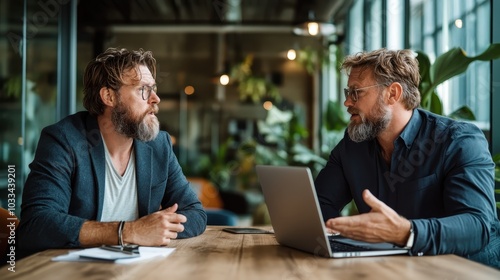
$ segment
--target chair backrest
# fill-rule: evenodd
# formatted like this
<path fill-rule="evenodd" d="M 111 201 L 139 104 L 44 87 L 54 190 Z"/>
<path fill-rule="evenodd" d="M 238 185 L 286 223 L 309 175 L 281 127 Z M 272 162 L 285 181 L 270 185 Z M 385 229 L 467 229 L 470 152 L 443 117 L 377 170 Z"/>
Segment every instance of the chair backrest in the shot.
<path fill-rule="evenodd" d="M 7 255 L 11 246 L 16 246 L 14 238 L 15 238 L 15 231 L 19 223 L 19 221 L 14 213 L 4 208 L 0 207 L 0 260 L 8 259 Z M 3 261 L 2 264 L 6 264 Z"/>

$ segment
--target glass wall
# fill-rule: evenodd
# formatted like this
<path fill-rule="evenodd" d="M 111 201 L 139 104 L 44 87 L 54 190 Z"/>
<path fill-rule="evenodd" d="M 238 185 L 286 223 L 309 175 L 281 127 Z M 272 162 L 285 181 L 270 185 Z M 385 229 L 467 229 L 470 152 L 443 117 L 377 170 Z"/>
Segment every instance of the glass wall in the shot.
<path fill-rule="evenodd" d="M 2 207 L 12 209 L 12 200 L 6 200 L 15 196 L 15 212 L 19 214 L 21 199 L 22 188 L 25 178 L 29 171 L 28 164 L 32 161 L 41 129 L 45 126 L 55 121 L 57 87 L 57 50 L 58 34 L 57 27 L 59 7 L 39 1 L 16 1 L 0 0 L 0 55 L 0 193 L 0 202 Z M 15 173 L 15 192 L 12 184 L 8 185 L 8 178 L 12 178 Z"/>
<path fill-rule="evenodd" d="M 475 56 L 487 49 L 491 41 L 491 35 L 490 1 L 483 0 L 440 1 L 432 0 L 410 0 L 410 48 L 423 51 L 428 54 L 431 62 L 439 55 L 455 47 L 460 47 L 465 50 L 468 56 Z M 484 62 L 476 62 L 471 64 L 465 74 L 451 79 L 440 86 L 437 91 L 443 102 L 443 113 L 447 115 L 465 105 L 471 109 L 477 120 L 477 125 L 487 132 L 490 128 L 490 112 L 489 108 L 490 100 L 491 74 L 490 63 Z"/>
<path fill-rule="evenodd" d="M 22 105 L 23 95 L 22 82 L 23 78 L 22 49 L 19 43 L 22 39 L 23 35 L 23 5 L 22 1 L 13 5 L 13 1 L 4 0 L 0 0 L 0 32 L 3 34 L 0 37 L 0 147 L 0 201 L 2 207 L 9 208 L 7 202 L 9 191 L 13 189 L 8 183 L 8 174 L 14 174 L 18 182 L 22 180 L 22 157 L 23 125 L 22 121 L 23 115 L 23 103 Z M 18 188 L 12 192 L 16 195 L 21 194 Z M 19 183 L 15 185 L 19 187 Z"/>

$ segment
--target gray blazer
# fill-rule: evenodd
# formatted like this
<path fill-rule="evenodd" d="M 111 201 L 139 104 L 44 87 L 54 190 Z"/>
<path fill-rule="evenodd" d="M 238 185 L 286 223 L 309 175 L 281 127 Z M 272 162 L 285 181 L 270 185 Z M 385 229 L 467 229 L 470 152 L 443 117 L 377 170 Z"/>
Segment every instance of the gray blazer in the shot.
<path fill-rule="evenodd" d="M 31 171 L 24 187 L 20 223 L 17 232 L 17 252 L 20 257 L 50 248 L 68 248 L 79 247 L 79 233 L 83 223 L 87 220 L 100 220 L 102 214 L 105 182 L 105 156 L 103 142 L 96 119 L 87 112 L 79 112 L 43 129 L 34 159 L 30 166 Z M 177 203 L 179 207 L 178 213 L 184 214 L 187 218 L 184 232 L 178 234 L 178 238 L 192 237 L 203 233 L 206 227 L 207 216 L 200 202 L 185 177 L 173 151 L 169 135 L 162 131 L 155 140 L 148 142 L 134 140 L 134 148 L 136 163 L 138 206 L 139 217 L 144 216 Z"/>

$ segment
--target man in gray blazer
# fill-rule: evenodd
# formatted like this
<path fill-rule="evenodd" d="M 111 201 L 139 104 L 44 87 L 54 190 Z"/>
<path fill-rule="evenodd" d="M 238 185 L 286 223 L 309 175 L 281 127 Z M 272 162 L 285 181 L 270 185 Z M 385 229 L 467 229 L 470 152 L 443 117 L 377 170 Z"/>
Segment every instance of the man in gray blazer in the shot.
<path fill-rule="evenodd" d="M 42 131 L 34 160 L 30 165 L 31 171 L 24 186 L 20 223 L 17 233 L 19 255 L 23 256 L 46 249 L 135 244 L 149 246 L 169 245 L 171 239 L 192 237 L 203 233 L 206 227 L 206 214 L 196 194 L 190 187 L 173 151 L 170 137 L 165 131 L 159 131 L 159 122 L 156 116 L 160 99 L 157 94 L 156 81 L 156 62 L 150 51 L 134 51 L 110 48 L 88 64 L 84 74 L 84 105 L 87 110 L 67 117 L 55 124 L 47 127 Z"/>

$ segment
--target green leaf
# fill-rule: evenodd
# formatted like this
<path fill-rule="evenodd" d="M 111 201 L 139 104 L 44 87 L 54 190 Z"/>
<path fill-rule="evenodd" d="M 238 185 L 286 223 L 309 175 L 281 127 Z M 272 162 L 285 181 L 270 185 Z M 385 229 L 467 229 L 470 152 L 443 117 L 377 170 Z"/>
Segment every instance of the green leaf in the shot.
<path fill-rule="evenodd" d="M 496 59 L 500 58 L 500 43 L 495 43 L 497 44 L 491 44 L 484 52 L 480 54 L 475 57 L 473 57 L 470 59 L 476 60 L 487 61 Z"/>
<path fill-rule="evenodd" d="M 472 120 L 476 120 L 475 116 L 471 109 L 467 106 L 463 106 L 461 107 L 450 114 L 449 117 L 455 119 Z"/>
<path fill-rule="evenodd" d="M 424 53 L 420 51 L 416 51 L 417 55 L 417 59 L 419 64 L 419 69 L 421 77 L 421 83 L 426 82 L 431 82 L 429 72 L 431 65 L 429 57 Z"/>
<path fill-rule="evenodd" d="M 419 71 L 421 76 L 421 80 L 419 86 L 419 90 L 422 94 L 421 98 L 422 100 L 421 105 L 424 105 L 426 102 L 425 106 L 421 106 L 427 109 L 429 109 L 428 102 L 429 98 L 428 95 L 433 91 L 429 90 L 430 88 L 432 83 L 431 78 L 429 74 L 429 72 L 431 65 L 429 58 L 426 54 L 420 51 L 417 51 L 417 58 L 419 65 Z"/>
<path fill-rule="evenodd" d="M 428 106 L 428 110 L 432 112 L 437 114 L 442 115 L 443 111 L 443 108 L 442 103 L 438 95 L 433 91 L 430 96 L 431 96 L 430 104 Z"/>
<path fill-rule="evenodd" d="M 490 45 L 483 53 L 482 53 L 474 57 L 468 57 L 463 49 L 458 47 L 451 49 L 445 53 L 436 58 L 436 60 L 430 68 L 431 88 L 427 90 L 433 89 L 443 82 L 466 71 L 470 63 L 471 63 L 477 60 L 488 61 L 500 58 L 500 43 Z"/>
<path fill-rule="evenodd" d="M 465 72 L 468 66 L 472 61 L 469 57 L 466 56 L 465 51 L 461 48 L 453 48 L 447 52 L 437 57 L 433 65 L 431 66 L 430 71 L 431 78 L 433 81 L 433 88 L 445 81 L 452 77 Z"/>
<path fill-rule="evenodd" d="M 328 130 L 344 130 L 348 123 L 344 118 L 343 115 L 343 110 L 339 102 L 333 101 L 329 100 L 331 101 L 328 101 L 324 119 L 325 127 Z"/>
<path fill-rule="evenodd" d="M 500 165 L 500 153 L 493 156 L 493 161 L 498 165 Z"/>

